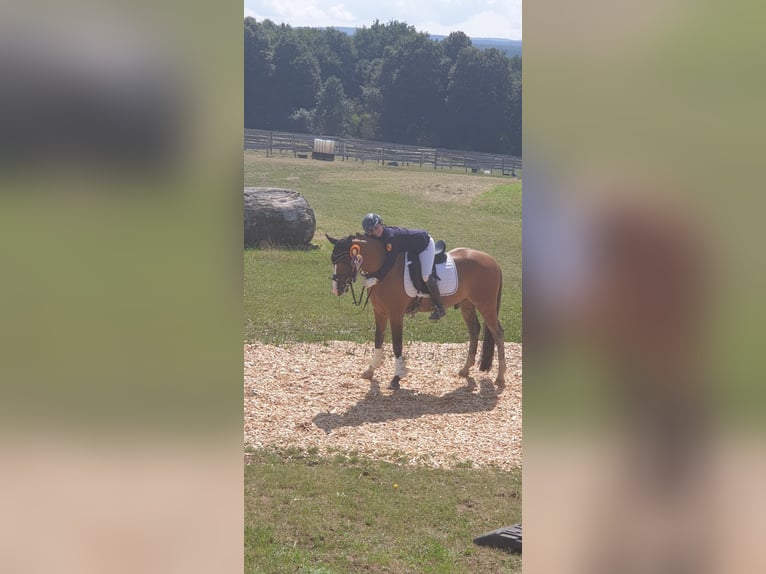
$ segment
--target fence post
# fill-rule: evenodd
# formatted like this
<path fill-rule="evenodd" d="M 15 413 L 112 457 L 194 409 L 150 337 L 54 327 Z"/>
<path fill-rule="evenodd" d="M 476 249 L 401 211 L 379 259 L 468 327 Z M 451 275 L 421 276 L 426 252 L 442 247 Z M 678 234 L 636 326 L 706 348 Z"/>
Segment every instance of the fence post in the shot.
<path fill-rule="evenodd" d="M 273 142 L 273 132 L 269 132 L 268 144 L 268 148 L 267 157 L 271 157 L 273 154 L 273 148 L 272 150 Z"/>
<path fill-rule="evenodd" d="M 437 170 L 438 158 L 438 150 L 435 149 L 434 152 L 434 170 Z"/>

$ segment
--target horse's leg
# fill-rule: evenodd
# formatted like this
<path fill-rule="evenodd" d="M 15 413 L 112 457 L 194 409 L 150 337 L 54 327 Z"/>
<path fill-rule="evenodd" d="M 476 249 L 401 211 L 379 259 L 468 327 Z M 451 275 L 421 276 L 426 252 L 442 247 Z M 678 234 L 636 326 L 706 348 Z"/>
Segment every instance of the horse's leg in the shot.
<path fill-rule="evenodd" d="M 505 386 L 505 381 L 506 363 L 504 351 L 504 332 L 498 321 L 499 330 L 495 335 L 498 354 L 498 373 L 495 382 L 498 386 Z"/>
<path fill-rule="evenodd" d="M 495 343 L 498 355 L 498 373 L 495 382 L 498 386 L 503 386 L 505 383 L 504 375 L 506 371 L 506 364 L 504 350 L 504 331 L 499 321 L 495 306 L 483 306 L 478 308 L 485 321 L 485 328 L 489 330 L 494 338 Z"/>
<path fill-rule="evenodd" d="M 468 378 L 470 369 L 475 363 L 476 356 L 480 331 L 480 325 L 478 317 L 476 313 L 476 307 L 469 301 L 464 301 L 461 305 L 461 312 L 468 329 L 469 339 L 469 347 L 468 354 L 465 365 L 459 372 L 459 376 Z"/>
<path fill-rule="evenodd" d="M 407 371 L 404 364 L 404 359 L 402 355 L 403 347 L 403 315 L 390 318 L 392 341 L 395 359 L 395 374 L 388 388 L 395 389 L 400 388 L 399 380 L 406 375 Z"/>
<path fill-rule="evenodd" d="M 381 311 L 375 310 L 374 312 L 376 325 L 375 334 L 375 350 L 374 348 L 372 363 L 362 375 L 363 378 L 372 379 L 374 372 L 383 362 L 383 345 L 388 317 Z"/>

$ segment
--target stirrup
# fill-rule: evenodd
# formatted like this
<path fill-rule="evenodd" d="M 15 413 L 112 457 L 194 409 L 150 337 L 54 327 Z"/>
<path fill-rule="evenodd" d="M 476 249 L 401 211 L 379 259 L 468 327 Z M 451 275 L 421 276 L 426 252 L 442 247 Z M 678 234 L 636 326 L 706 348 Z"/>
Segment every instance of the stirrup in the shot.
<path fill-rule="evenodd" d="M 438 320 L 446 315 L 446 313 L 444 309 L 440 308 L 435 308 L 432 314 L 430 315 L 429 320 L 433 320 L 434 321 Z"/>

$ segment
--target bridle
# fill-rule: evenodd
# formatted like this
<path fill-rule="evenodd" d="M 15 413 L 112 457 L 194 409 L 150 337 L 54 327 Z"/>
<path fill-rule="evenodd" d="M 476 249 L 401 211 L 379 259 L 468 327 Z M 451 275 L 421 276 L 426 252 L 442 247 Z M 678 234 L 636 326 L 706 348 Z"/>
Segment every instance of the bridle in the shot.
<path fill-rule="evenodd" d="M 333 257 L 331 262 L 336 266 L 341 261 L 348 259 L 351 270 L 351 273 L 336 273 L 331 276 L 331 280 L 338 284 L 348 288 L 351 292 L 353 304 L 357 307 L 363 303 L 365 288 L 363 285 L 358 298 L 357 297 L 354 289 L 354 285 L 357 275 L 361 270 L 363 259 L 358 246 L 353 246 L 347 251 L 344 250 L 338 257 Z M 370 295 L 367 289 L 367 297 L 363 304 L 365 309 Z"/>

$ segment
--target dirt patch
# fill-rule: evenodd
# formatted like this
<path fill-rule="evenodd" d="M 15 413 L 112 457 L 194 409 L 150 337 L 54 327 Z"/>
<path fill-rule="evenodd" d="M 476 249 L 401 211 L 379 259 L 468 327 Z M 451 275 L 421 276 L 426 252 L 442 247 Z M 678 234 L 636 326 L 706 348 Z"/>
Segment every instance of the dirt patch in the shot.
<path fill-rule="evenodd" d="M 416 193 L 421 198 L 426 198 L 430 201 L 441 201 L 468 204 L 475 198 L 505 182 L 498 178 L 494 178 L 473 176 L 457 177 L 453 174 L 419 174 L 423 180 L 419 181 L 417 177 L 399 182 L 396 191 Z"/>
<path fill-rule="evenodd" d="M 457 172 L 430 171 L 426 169 L 414 168 L 398 168 L 397 173 L 386 172 L 386 184 L 392 191 L 417 195 L 418 198 L 430 201 L 438 201 L 463 204 L 467 204 L 477 197 L 508 181 L 500 177 L 480 176 L 464 174 Z M 358 181 L 364 181 L 366 174 L 372 179 L 380 179 L 380 171 L 376 172 L 361 172 L 356 176 Z"/>
<path fill-rule="evenodd" d="M 467 380 L 456 375 L 464 363 L 467 344 L 441 344 L 414 342 L 405 346 L 404 354 L 410 373 L 402 381 L 400 390 L 392 391 L 386 388 L 395 368 L 390 353 L 372 381 L 359 377 L 372 360 L 372 344 L 333 341 L 325 343 L 288 345 L 280 347 L 257 343 L 244 346 L 244 444 L 256 447 L 280 446 L 305 449 L 316 448 L 322 454 L 354 452 L 377 459 L 445 467 L 467 464 L 479 467 L 491 465 L 507 470 L 521 466 L 522 449 L 522 356 L 520 344 L 506 343 L 506 385 L 498 388 L 494 383 L 496 369 L 484 374 L 475 369 Z"/>

